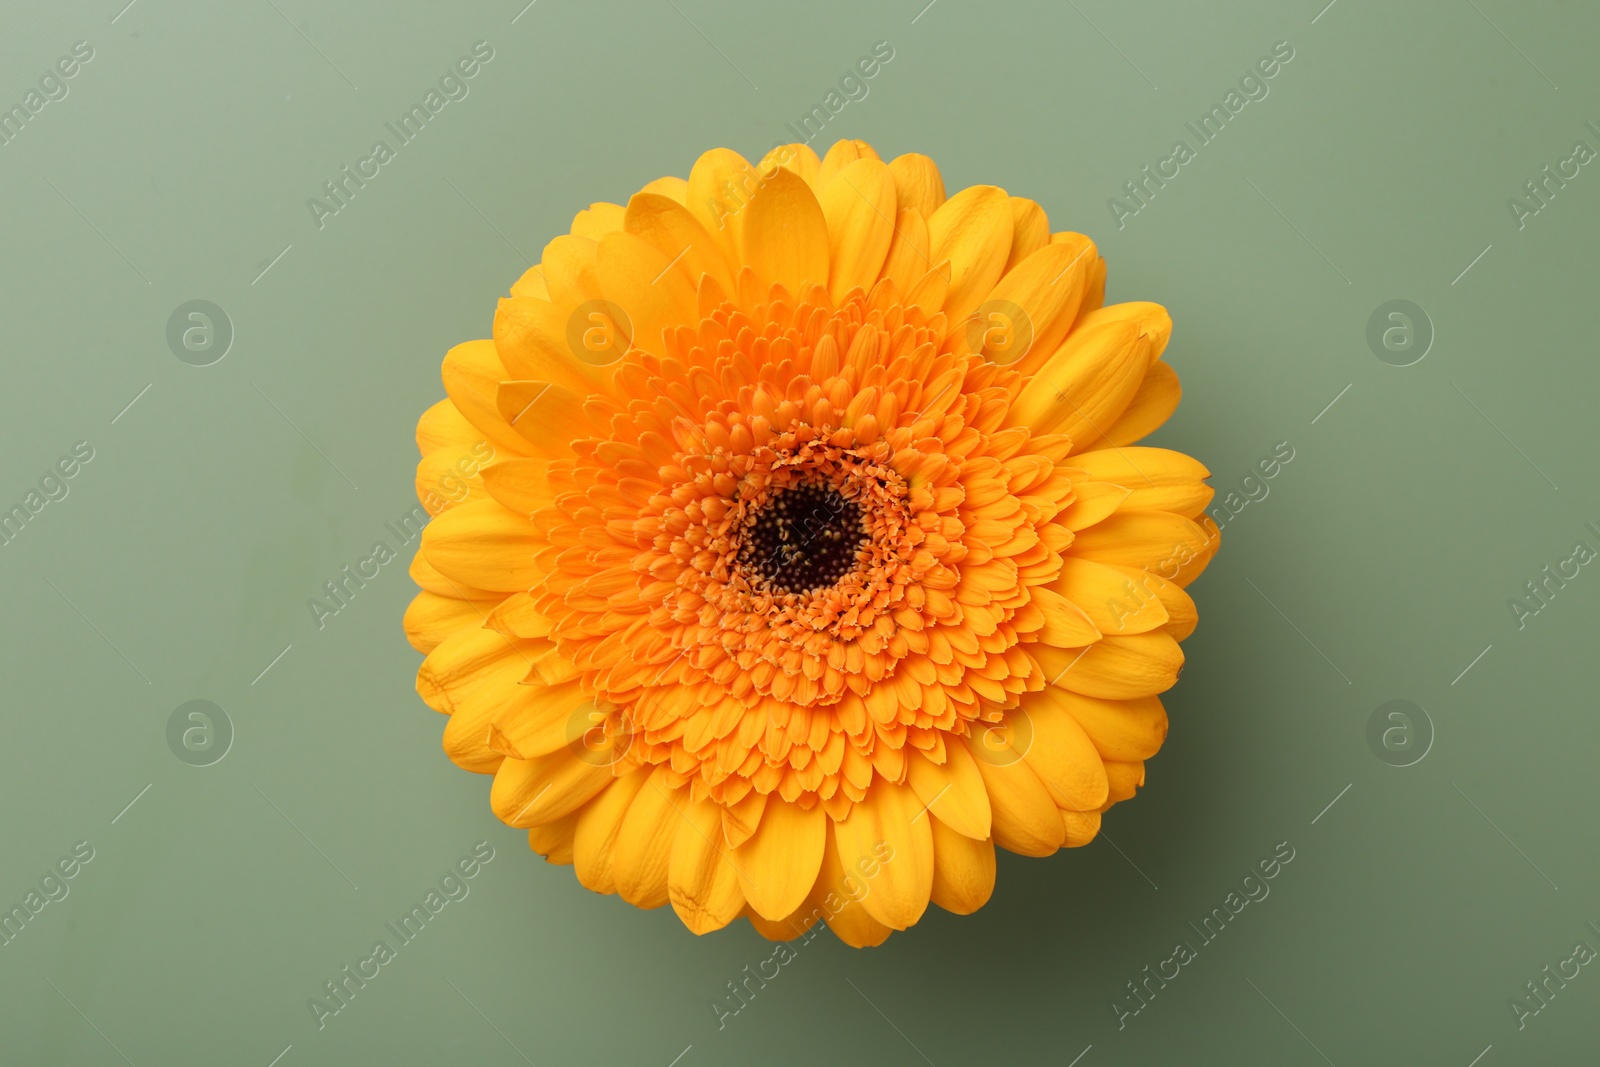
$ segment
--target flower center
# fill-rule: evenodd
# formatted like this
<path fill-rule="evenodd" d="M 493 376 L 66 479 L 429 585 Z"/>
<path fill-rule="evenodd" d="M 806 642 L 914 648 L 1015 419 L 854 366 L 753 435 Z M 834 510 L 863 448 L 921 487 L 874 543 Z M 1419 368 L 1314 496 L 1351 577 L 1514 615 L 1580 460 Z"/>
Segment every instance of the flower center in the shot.
<path fill-rule="evenodd" d="M 804 593 L 831 587 L 856 566 L 858 553 L 868 538 L 861 506 L 825 483 L 807 482 L 774 491 L 764 504 L 747 521 L 741 539 L 739 559 L 751 579 L 781 593 Z"/>

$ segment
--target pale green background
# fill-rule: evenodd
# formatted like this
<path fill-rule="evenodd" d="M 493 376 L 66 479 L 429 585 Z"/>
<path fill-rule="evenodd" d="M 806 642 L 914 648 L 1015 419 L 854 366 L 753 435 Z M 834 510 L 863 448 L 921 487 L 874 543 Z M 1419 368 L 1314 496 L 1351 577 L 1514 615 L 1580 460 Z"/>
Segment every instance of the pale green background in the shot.
<path fill-rule="evenodd" d="M 97 55 L 0 156 L 4 345 L 0 501 L 8 507 L 81 438 L 97 456 L 0 556 L 5 616 L 0 900 L 8 906 L 79 839 L 97 856 L 0 956 L 0 1057 L 8 1064 L 562 1064 L 1065 1063 L 1114 1064 L 1563 1064 L 1594 1057 L 1600 974 L 1589 967 L 1519 1033 L 1507 1001 L 1600 921 L 1594 695 L 1600 574 L 1587 569 L 1520 632 L 1505 602 L 1598 522 L 1594 254 L 1600 231 L 1600 174 L 1589 166 L 1519 232 L 1505 201 L 1600 121 L 1599 18 L 1587 4 L 1457 0 L 1194 4 L 797 3 L 771 7 L 694 0 L 558 1 L 445 4 L 145 1 L 9 2 L 0 17 L 0 100 L 9 104 L 80 38 Z M 697 940 L 673 917 L 590 894 L 490 815 L 486 781 L 453 768 L 438 749 L 442 720 L 417 700 L 399 617 L 414 588 L 394 565 L 318 633 L 304 602 L 411 507 L 414 420 L 441 393 L 437 365 L 448 344 L 486 334 L 495 298 L 587 202 L 614 199 L 722 144 L 759 156 L 880 39 L 896 56 L 826 131 L 937 158 L 951 187 L 985 181 L 1040 200 L 1057 227 L 1088 231 L 1109 259 L 1111 299 L 1156 299 L 1171 308 L 1185 403 L 1157 440 L 1200 456 L 1225 492 L 1282 439 L 1297 456 L 1227 530 L 1223 552 L 1194 590 L 1203 615 L 1147 790 L 1105 820 L 1111 838 L 1043 861 L 1003 856 L 994 901 L 971 919 L 938 913 L 873 952 L 820 937 L 720 1033 L 708 1003 L 769 949 L 746 925 Z M 498 850 L 470 890 L 319 1033 L 305 1003 L 479 839 Z M 479 39 L 496 51 L 470 88 L 319 233 L 304 204 Z M 1117 231 L 1105 203 L 1281 39 L 1296 57 L 1151 205 Z M 1298 856 L 1224 935 L 1121 1032 L 1107 1004 L 1283 840 Z M 1438 334 L 1428 358 L 1402 370 L 1376 360 L 1364 340 L 1372 309 L 1400 297 L 1426 308 Z M 164 739 L 172 709 L 198 697 L 225 707 L 238 732 L 228 757 L 202 770 L 178 761 Z M 195 297 L 221 304 L 237 330 L 231 353 L 210 368 L 180 363 L 164 340 L 171 310 Z M 1423 705 L 1438 735 L 1422 763 L 1395 770 L 1367 749 L 1367 716 L 1395 697 Z"/>

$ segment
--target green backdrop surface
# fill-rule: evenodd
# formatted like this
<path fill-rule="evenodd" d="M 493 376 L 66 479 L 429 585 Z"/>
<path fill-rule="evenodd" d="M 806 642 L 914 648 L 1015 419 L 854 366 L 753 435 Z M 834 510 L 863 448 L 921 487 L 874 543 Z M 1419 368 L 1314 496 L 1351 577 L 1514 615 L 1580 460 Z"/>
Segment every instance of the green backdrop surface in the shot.
<path fill-rule="evenodd" d="M 1600 1004 L 1595 701 L 1600 485 L 1596 472 L 1595 243 L 1600 234 L 1600 81 L 1592 55 L 1600 17 L 1589 5 L 1481 0 L 979 4 L 966 0 L 748 5 L 696 0 L 427 4 L 73 0 L 0 12 L 0 105 L 14 105 L 0 150 L 4 388 L 0 390 L 0 509 L 28 512 L 2 546 L 0 905 L 40 904 L 0 948 L 0 1058 L 9 1064 L 915 1064 L 1556 1064 L 1593 1058 Z M 996 183 L 1096 239 L 1109 262 L 1109 299 L 1155 299 L 1171 308 L 1184 405 L 1153 442 L 1196 454 L 1234 505 L 1219 557 L 1193 589 L 1202 613 L 1148 785 L 1089 846 L 1037 861 L 1002 855 L 994 900 L 973 918 L 937 913 L 870 952 L 817 936 L 735 1015 L 712 1007 L 772 950 L 745 924 L 695 939 L 673 917 L 588 893 L 489 813 L 486 780 L 455 769 L 439 751 L 440 718 L 418 700 L 399 618 L 415 587 L 394 562 L 320 627 L 306 602 L 372 549 L 413 506 L 414 420 L 437 397 L 443 350 L 487 333 L 495 299 L 582 206 L 628 193 L 719 144 L 759 157 L 882 41 L 893 57 L 826 122 L 818 146 L 845 135 L 936 158 L 950 187 Z M 321 1027 L 307 1004 L 475 848 L 468 889 Z M 477 46 L 477 69 L 408 144 L 386 131 Z M 307 207 L 381 138 L 398 147 L 334 215 Z M 1200 924 L 1273 856 L 1293 855 L 1211 941 Z M 1273 453 L 1293 455 L 1268 481 L 1251 473 Z"/>

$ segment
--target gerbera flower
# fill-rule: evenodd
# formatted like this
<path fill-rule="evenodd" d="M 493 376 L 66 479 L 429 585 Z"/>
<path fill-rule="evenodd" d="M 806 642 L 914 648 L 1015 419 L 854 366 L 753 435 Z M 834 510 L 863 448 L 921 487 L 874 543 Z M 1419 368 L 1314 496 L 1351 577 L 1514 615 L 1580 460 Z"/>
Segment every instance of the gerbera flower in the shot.
<path fill-rule="evenodd" d="M 500 301 L 491 338 L 453 347 L 442 364 L 446 398 L 419 421 L 419 491 L 438 508 L 411 569 L 422 591 L 405 617 L 411 642 L 426 655 L 417 690 L 448 719 L 443 748 L 464 769 L 493 775 L 492 810 L 552 862 L 573 865 L 580 883 L 647 909 L 667 904 L 698 934 L 745 916 L 767 938 L 792 939 L 820 918 L 850 945 L 874 945 L 919 921 L 929 903 L 969 914 L 992 895 L 996 846 L 1034 857 L 1090 842 L 1109 806 L 1132 797 L 1168 728 L 1159 694 L 1175 683 L 1197 610 L 1185 590 L 1218 546 L 1203 465 L 1174 451 L 1133 446 L 1176 408 L 1180 385 L 1162 355 L 1172 323 L 1157 304 L 1102 305 L 1106 266 L 1086 236 L 1052 231 L 1040 205 L 986 185 L 947 195 L 933 161 L 916 154 L 885 162 L 864 142 L 840 141 L 821 160 L 804 144 L 776 149 L 756 167 L 725 148 L 705 153 L 685 179 L 660 178 L 623 204 L 592 204 Z M 433 489 L 450 472 L 464 490 L 447 499 Z"/>

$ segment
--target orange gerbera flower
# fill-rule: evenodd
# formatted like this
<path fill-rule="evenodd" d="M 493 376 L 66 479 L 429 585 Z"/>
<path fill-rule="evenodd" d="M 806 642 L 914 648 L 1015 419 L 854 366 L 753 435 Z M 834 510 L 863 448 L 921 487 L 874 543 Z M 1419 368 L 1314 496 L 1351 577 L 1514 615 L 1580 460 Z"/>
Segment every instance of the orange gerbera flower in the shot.
<path fill-rule="evenodd" d="M 669 902 L 690 930 L 706 933 L 744 915 L 768 938 L 791 939 L 822 918 L 850 945 L 873 945 L 918 921 L 930 901 L 959 914 L 981 907 L 994 889 L 994 845 L 1035 857 L 1092 840 L 1106 808 L 1132 796 L 1168 727 L 1158 694 L 1174 684 L 1197 612 L 1184 590 L 1218 546 L 1203 465 L 1174 451 L 1129 446 L 1165 421 L 1180 399 L 1176 374 L 1160 358 L 1172 324 L 1157 304 L 1102 305 L 1105 265 L 1086 236 L 1051 232 L 1040 205 L 986 185 L 948 197 L 932 160 L 911 154 L 885 164 L 864 142 L 843 141 L 821 159 L 803 144 L 776 149 L 757 167 L 725 148 L 705 153 L 684 179 L 655 180 L 624 205 L 592 204 L 500 301 L 491 339 L 457 345 L 444 359 L 445 399 L 420 420 L 418 490 L 434 512 L 411 570 L 422 591 L 405 617 L 408 636 L 426 655 L 417 690 L 449 719 L 443 747 L 459 766 L 493 776 L 492 809 L 552 862 L 573 864 L 581 884 L 649 909 Z"/>

